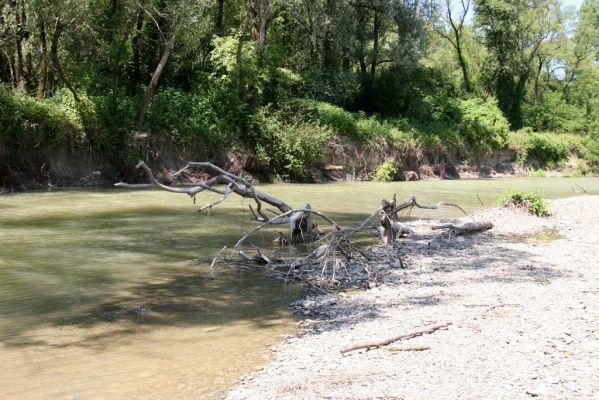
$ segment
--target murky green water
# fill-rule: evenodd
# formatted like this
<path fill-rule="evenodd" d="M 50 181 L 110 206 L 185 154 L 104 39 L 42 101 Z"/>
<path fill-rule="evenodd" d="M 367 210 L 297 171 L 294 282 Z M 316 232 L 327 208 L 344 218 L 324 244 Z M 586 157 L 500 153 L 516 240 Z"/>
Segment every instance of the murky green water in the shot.
<path fill-rule="evenodd" d="M 155 191 L 97 190 L 18 194 L 0 197 L 0 399 L 74 398 L 79 399 L 165 399 L 218 398 L 238 376 L 266 360 L 269 346 L 277 342 L 282 333 L 294 331 L 294 322 L 286 306 L 299 292 L 299 288 L 284 290 L 281 284 L 256 273 L 218 270 L 212 280 L 206 259 L 226 244 L 230 245 L 253 225 L 246 211 L 247 201 L 232 198 L 209 213 L 198 214 L 187 196 Z M 527 178 L 477 181 L 430 181 L 386 184 L 352 183 L 317 185 L 270 185 L 261 189 L 286 200 L 293 206 L 300 206 L 307 202 L 346 225 L 358 222 L 378 206 L 381 198 L 397 193 L 399 200 L 414 193 L 423 202 L 454 201 L 471 210 L 483 204 L 492 205 L 498 193 L 509 188 L 541 191 L 548 198 L 576 195 L 577 184 L 585 188 L 589 194 L 599 194 L 599 179 Z M 459 215 L 459 211 L 412 212 L 414 217 Z M 266 232 L 255 240 L 271 240 Z M 209 196 L 197 201 L 215 199 Z"/>

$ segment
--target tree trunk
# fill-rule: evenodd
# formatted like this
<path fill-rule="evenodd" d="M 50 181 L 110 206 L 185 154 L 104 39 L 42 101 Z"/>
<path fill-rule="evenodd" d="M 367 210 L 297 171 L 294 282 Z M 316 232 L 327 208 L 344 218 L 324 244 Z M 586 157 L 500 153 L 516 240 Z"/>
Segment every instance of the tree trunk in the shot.
<path fill-rule="evenodd" d="M 456 38 L 456 47 L 458 58 L 459 63 L 463 74 L 464 85 L 466 92 L 471 93 L 472 91 L 471 85 L 469 79 L 466 62 L 464 57 L 460 39 L 460 36 L 456 30 L 455 34 Z"/>
<path fill-rule="evenodd" d="M 217 11 L 215 23 L 215 30 L 218 36 L 219 35 L 223 35 L 224 31 L 224 0 L 217 0 Z"/>
<path fill-rule="evenodd" d="M 9 70 L 10 77 L 13 88 L 17 86 L 17 80 L 15 68 L 15 64 L 14 55 L 5 49 L 3 50 L 5 57 L 6 57 Z"/>
<path fill-rule="evenodd" d="M 539 90 L 539 84 L 540 76 L 541 74 L 544 61 L 541 57 L 538 57 L 538 61 L 539 61 L 535 76 L 534 87 L 534 98 L 536 104 L 537 102 L 538 104 L 540 95 Z"/>
<path fill-rule="evenodd" d="M 380 21 L 380 16 L 378 10 L 374 10 L 373 29 L 373 48 L 370 69 L 370 74 L 372 81 L 375 76 L 379 50 Z"/>
<path fill-rule="evenodd" d="M 134 94 L 137 90 L 137 88 L 141 80 L 141 53 L 142 39 L 143 37 L 142 32 L 144 17 L 145 12 L 141 8 L 138 14 L 137 13 L 137 18 L 135 31 L 135 35 L 132 40 L 131 44 L 132 48 L 132 65 L 130 75 L 129 90 L 130 94 Z"/>
<path fill-rule="evenodd" d="M 16 52 L 17 56 L 16 63 L 16 90 L 25 90 L 27 81 L 25 74 L 25 63 L 23 55 L 23 45 L 22 47 L 24 29 L 21 12 L 19 12 L 19 5 L 16 1 L 12 3 L 15 13 L 16 25 L 15 40 Z"/>
<path fill-rule="evenodd" d="M 37 97 L 38 99 L 42 99 L 45 94 L 46 83 L 47 77 L 47 67 L 46 63 L 47 53 L 47 46 L 46 39 L 45 26 L 44 21 L 41 15 L 38 15 L 39 23 L 38 25 L 39 29 L 39 36 L 40 34 L 39 42 L 40 60 L 38 76 Z"/>
<path fill-rule="evenodd" d="M 74 98 L 78 103 L 80 100 L 74 88 L 66 77 L 61 67 L 58 55 L 58 46 L 59 40 L 62 30 L 62 26 L 60 17 L 55 17 L 55 27 L 52 36 L 50 54 L 50 58 L 52 62 L 52 66 L 59 78 L 65 85 L 73 95 Z"/>
<path fill-rule="evenodd" d="M 175 23 L 161 58 L 153 74 L 148 87 L 144 95 L 138 116 L 136 126 L 138 130 L 142 128 L 146 112 L 158 85 L 159 79 L 165 67 L 169 57 L 174 47 L 176 35 L 176 31 L 180 18 L 178 17 Z"/>
<path fill-rule="evenodd" d="M 262 68 L 263 62 L 263 54 L 266 42 L 267 16 L 268 8 L 269 4 L 269 0 L 259 0 L 258 3 L 257 15 L 258 23 L 258 66 Z"/>

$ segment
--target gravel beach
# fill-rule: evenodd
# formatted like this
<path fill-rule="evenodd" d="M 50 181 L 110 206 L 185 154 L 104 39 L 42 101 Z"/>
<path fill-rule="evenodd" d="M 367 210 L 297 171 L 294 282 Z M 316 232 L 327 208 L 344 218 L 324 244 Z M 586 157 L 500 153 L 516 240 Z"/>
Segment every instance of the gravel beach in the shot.
<path fill-rule="evenodd" d="M 521 399 L 599 399 L 599 196 L 578 196 L 551 202 L 551 217 L 537 218 L 508 208 L 484 210 L 480 215 L 493 221 L 495 228 L 483 233 L 454 236 L 430 229 L 431 222 L 419 222 L 414 225 L 414 234 L 401 240 L 401 251 L 407 267 L 386 269 L 377 288 L 306 297 L 292 305 L 299 314 L 306 317 L 297 336 L 286 337 L 281 344 L 273 348 L 273 361 L 259 371 L 244 377 L 227 395 L 227 399 Z M 380 347 L 340 353 L 342 348 L 364 342 L 387 339 L 443 322 L 452 322 L 447 328 Z"/>

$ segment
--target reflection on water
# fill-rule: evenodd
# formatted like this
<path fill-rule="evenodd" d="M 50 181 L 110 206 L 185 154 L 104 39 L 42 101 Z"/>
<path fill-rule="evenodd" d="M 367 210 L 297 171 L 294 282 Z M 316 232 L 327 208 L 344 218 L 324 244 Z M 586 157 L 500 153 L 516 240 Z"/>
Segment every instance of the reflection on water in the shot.
<path fill-rule="evenodd" d="M 286 306 L 299 292 L 298 288 L 288 290 L 258 273 L 219 270 L 212 275 L 207 260 L 225 244 L 231 244 L 253 225 L 241 199 L 230 199 L 210 212 L 199 214 L 186 196 L 154 191 L 97 190 L 21 194 L 0 197 L 0 393 L 2 399 L 74 398 L 97 399 L 141 398 L 145 399 L 216 398 L 242 373 L 263 362 L 267 347 L 276 342 L 282 333 L 292 332 L 294 324 Z M 397 193 L 399 200 L 414 193 L 423 202 L 452 201 L 471 209 L 481 206 L 479 201 L 492 206 L 498 193 L 509 187 L 541 191 L 549 198 L 572 195 L 576 183 L 592 194 L 599 194 L 599 179 L 528 179 L 473 181 L 432 181 L 382 184 L 352 183 L 317 185 L 271 185 L 262 189 L 298 207 L 309 201 L 314 208 L 330 213 L 333 218 L 346 225 L 357 223 L 377 207 L 381 198 Z M 457 215 L 455 209 L 440 211 L 413 211 L 413 217 Z M 254 238 L 254 242 L 267 242 L 273 237 L 267 231 Z M 197 200 L 208 201 L 215 198 L 208 196 Z"/>

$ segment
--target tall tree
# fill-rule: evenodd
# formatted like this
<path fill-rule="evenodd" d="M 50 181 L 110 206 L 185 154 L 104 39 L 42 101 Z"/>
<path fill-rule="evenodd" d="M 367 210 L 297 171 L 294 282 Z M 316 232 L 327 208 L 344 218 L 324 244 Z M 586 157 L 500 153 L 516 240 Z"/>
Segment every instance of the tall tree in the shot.
<path fill-rule="evenodd" d="M 463 40 L 464 26 L 465 20 L 470 10 L 471 0 L 459 0 L 459 3 L 451 0 L 445 0 L 443 18 L 442 16 L 443 25 L 435 29 L 435 32 L 448 41 L 456 51 L 457 58 L 462 72 L 464 88 L 467 92 L 472 92 L 472 86 L 470 81 Z M 457 7 L 454 3 L 458 3 Z"/>
<path fill-rule="evenodd" d="M 490 53 L 485 68 L 488 72 L 487 77 L 496 96 L 500 107 L 514 129 L 520 128 L 523 124 L 522 106 L 524 102 L 526 93 L 526 87 L 532 75 L 533 69 L 533 63 L 540 51 L 542 44 L 557 37 L 557 24 L 560 19 L 560 6 L 557 0 L 533 0 L 531 8 L 527 0 L 478 0 L 475 4 L 476 20 L 484 35 L 484 42 Z"/>

